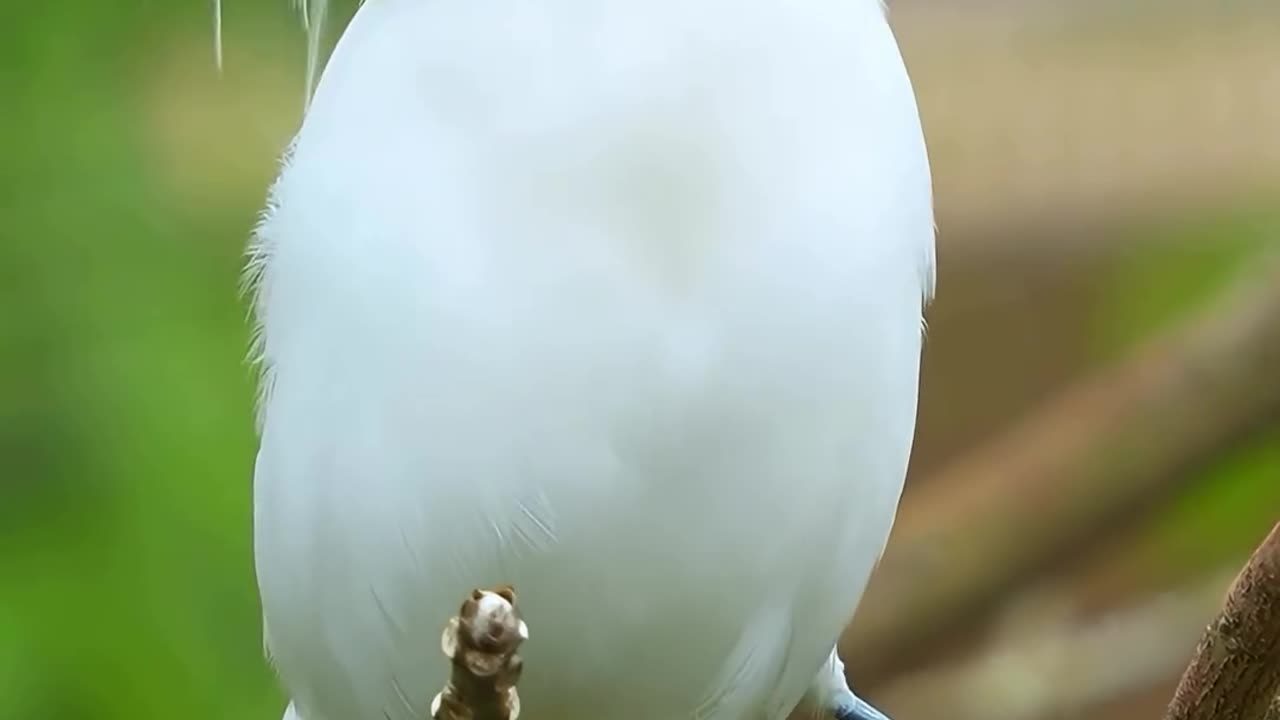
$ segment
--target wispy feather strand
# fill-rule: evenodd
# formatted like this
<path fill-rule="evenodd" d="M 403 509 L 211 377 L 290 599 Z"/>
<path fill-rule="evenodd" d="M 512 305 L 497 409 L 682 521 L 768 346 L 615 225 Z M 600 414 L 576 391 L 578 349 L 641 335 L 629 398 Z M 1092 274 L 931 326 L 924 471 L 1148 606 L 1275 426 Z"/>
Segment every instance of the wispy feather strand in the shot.
<path fill-rule="evenodd" d="M 327 17 L 329 4 L 328 0 L 291 0 L 292 4 L 299 14 L 307 37 L 307 57 L 305 77 L 304 102 L 308 108 L 320 67 L 320 53 L 324 27 Z M 222 0 L 213 0 L 214 26 L 214 45 L 215 63 L 220 72 L 223 66 L 223 13 Z"/>

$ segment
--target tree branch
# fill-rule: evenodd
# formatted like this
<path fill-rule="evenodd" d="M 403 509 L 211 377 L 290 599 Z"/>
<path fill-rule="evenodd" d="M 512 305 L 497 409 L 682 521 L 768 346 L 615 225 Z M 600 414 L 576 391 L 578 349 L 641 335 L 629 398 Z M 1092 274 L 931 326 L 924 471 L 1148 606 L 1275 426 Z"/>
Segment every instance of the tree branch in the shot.
<path fill-rule="evenodd" d="M 1202 463 L 1231 442 L 1278 416 L 1280 385 L 1274 378 L 1280 363 L 1280 256 L 1259 263 L 1255 278 L 1243 280 L 1220 302 L 1172 335 L 1153 341 L 1130 359 L 1087 380 L 996 441 L 951 466 L 906 499 L 886 555 L 842 647 L 852 675 L 865 684 L 909 664 L 937 638 L 958 626 L 959 621 L 988 606 L 1031 572 L 1098 536 L 1115 518 L 1179 486 L 1189 468 Z"/>
<path fill-rule="evenodd" d="M 1219 615 L 1207 628 L 1192 660 L 1184 674 L 1166 715 L 1166 720 L 1262 720 L 1275 705 L 1280 687 L 1280 527 L 1279 523 L 1258 549 L 1232 585 Z"/>
<path fill-rule="evenodd" d="M 432 700 L 431 711 L 433 720 L 516 720 L 521 710 L 516 687 L 522 668 L 522 662 L 516 652 L 523 641 L 528 638 L 528 627 L 521 618 L 512 587 L 504 586 L 489 591 L 475 590 L 462 605 L 458 616 L 450 619 L 442 635 L 442 650 L 451 661 L 451 676 L 443 691 Z"/>

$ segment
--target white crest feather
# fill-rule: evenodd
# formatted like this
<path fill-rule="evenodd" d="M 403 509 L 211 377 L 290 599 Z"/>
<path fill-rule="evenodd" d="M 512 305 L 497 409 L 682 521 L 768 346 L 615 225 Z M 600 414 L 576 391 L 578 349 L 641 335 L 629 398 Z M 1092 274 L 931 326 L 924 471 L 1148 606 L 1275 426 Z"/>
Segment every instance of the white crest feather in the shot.
<path fill-rule="evenodd" d="M 300 13 L 307 38 L 307 58 L 305 80 L 305 92 L 306 104 L 309 108 L 311 95 L 314 90 L 320 63 L 320 46 L 328 10 L 328 0 L 293 0 Z"/>
<path fill-rule="evenodd" d="M 320 66 L 320 53 L 323 31 L 328 12 L 329 0 L 290 0 L 294 7 L 299 13 L 307 39 L 307 57 L 305 77 L 305 102 L 308 108 Z M 213 0 L 214 24 L 214 49 L 216 66 L 220 72 L 223 65 L 223 15 L 222 0 Z"/>

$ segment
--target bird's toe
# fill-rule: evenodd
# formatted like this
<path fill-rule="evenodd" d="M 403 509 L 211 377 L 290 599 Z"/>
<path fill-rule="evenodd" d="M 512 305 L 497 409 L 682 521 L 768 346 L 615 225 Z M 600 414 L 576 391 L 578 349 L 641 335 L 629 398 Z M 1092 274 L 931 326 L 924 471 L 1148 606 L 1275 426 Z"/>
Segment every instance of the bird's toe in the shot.
<path fill-rule="evenodd" d="M 859 698 L 854 697 L 849 701 L 843 703 L 833 711 L 836 720 L 890 720 L 886 715 Z"/>

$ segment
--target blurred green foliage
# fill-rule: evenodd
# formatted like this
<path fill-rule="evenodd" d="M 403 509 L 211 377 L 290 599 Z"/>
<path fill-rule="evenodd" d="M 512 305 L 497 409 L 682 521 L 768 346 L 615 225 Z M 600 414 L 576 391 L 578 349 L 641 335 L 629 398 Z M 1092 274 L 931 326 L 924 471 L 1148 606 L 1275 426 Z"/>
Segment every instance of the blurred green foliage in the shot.
<path fill-rule="evenodd" d="M 302 39 L 285 3 L 227 2 L 228 61 L 222 79 L 213 68 L 211 13 L 205 4 L 50 2 L 9 2 L 0 13 L 0 458 L 0 718 L 54 720 L 278 718 L 282 702 L 261 651 L 251 549 L 252 375 L 245 362 L 246 307 L 237 294 L 243 244 L 300 104 Z M 1097 330 L 1104 343 L 1121 343 L 1169 320 L 1169 312 L 1200 300 L 1225 268 L 1280 224 L 1277 216 L 1234 215 L 1197 226 L 1195 245 L 1210 254 L 1159 255 L 1154 250 L 1116 264 L 1114 284 L 1103 283 L 1099 305 L 1117 309 Z M 1213 483 L 1174 508 L 1167 547 L 1211 553 L 1204 566 L 1253 542 L 1252 527 L 1265 523 L 1276 500 L 1274 435 L 1215 471 Z M 155 88 L 166 72 L 178 74 L 173 86 L 204 96 L 235 118 L 231 127 L 200 123 L 201 105 L 183 120 L 196 129 L 167 144 L 157 139 Z M 175 177 L 203 177 L 202 164 L 235 142 L 248 146 L 249 165 L 218 168 L 226 180 L 182 185 Z M 276 104 L 256 116 L 251 102 L 237 104 L 241 91 L 270 94 Z M 289 58 L 261 76 L 246 66 L 261 57 Z M 172 48 L 186 46 L 190 65 L 173 65 Z"/>
<path fill-rule="evenodd" d="M 3 461 L 0 518 L 0 718 L 66 720 L 81 718 L 278 718 L 281 703 L 261 651 L 251 562 L 250 487 L 253 439 L 251 375 L 244 363 L 245 310 L 237 294 L 242 244 L 258 208 L 242 201 L 215 215 L 184 212 L 151 165 L 140 88 L 166 32 L 207 38 L 209 72 L 200 82 L 215 80 L 208 7 L 54 1 L 8 4 L 0 13 L 0 437 Z M 261 160 L 268 173 L 274 157 Z"/>
<path fill-rule="evenodd" d="M 1100 278 L 1101 289 L 1095 302 L 1094 337 L 1097 353 L 1110 360 L 1124 355 L 1137 343 L 1163 331 L 1170 330 L 1247 271 L 1250 262 L 1280 245 L 1280 207 L 1273 193 L 1262 197 L 1240 198 L 1235 206 L 1214 211 L 1176 212 L 1134 228 L 1118 231 L 1122 247 Z"/>

